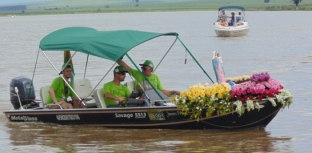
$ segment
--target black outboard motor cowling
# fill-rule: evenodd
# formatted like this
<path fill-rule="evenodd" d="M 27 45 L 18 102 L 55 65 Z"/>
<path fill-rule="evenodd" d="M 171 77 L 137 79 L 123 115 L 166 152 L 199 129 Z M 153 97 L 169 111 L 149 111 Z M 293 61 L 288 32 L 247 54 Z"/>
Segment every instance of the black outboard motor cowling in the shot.
<path fill-rule="evenodd" d="M 19 76 L 21 77 L 16 77 L 11 80 L 10 87 L 10 100 L 15 110 L 20 108 L 20 105 L 18 97 L 16 92 L 15 91 L 15 87 L 17 87 L 19 95 L 20 100 L 22 105 L 31 104 L 33 104 L 35 100 L 35 92 L 34 87 L 32 83 L 31 79 L 25 77 Z"/>

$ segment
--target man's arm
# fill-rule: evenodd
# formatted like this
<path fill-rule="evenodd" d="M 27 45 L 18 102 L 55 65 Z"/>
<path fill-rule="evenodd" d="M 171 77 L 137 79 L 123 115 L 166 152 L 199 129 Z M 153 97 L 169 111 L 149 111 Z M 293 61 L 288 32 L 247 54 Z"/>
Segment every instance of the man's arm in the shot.
<path fill-rule="evenodd" d="M 80 102 L 79 98 L 75 96 L 72 96 L 73 108 L 82 108 L 87 107 L 86 103 L 87 102 L 83 101 Z"/>
<path fill-rule="evenodd" d="M 55 93 L 54 89 L 50 87 L 49 89 L 49 93 L 52 99 L 52 101 L 56 103 L 57 104 L 59 104 L 55 95 Z"/>
<path fill-rule="evenodd" d="M 169 96 L 175 95 L 174 94 L 178 95 L 181 93 L 179 91 L 175 90 L 170 90 L 172 91 L 166 90 L 161 90 L 163 94 L 164 93 L 166 96 L 170 97 Z"/>
<path fill-rule="evenodd" d="M 125 98 L 123 97 L 119 97 L 111 95 L 109 92 L 105 92 L 107 93 L 104 93 L 104 96 L 109 99 L 119 101 L 117 102 L 121 102 L 125 100 Z"/>
<path fill-rule="evenodd" d="M 126 64 L 121 58 L 119 61 L 117 61 L 118 64 L 123 67 L 129 72 L 130 72 L 131 67 Z"/>

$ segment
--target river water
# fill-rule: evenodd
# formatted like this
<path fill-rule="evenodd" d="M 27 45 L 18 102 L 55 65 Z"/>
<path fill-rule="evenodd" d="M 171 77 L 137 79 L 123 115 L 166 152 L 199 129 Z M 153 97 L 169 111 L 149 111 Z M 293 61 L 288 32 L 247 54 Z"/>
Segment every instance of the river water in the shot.
<path fill-rule="evenodd" d="M 312 136 L 312 105 L 311 101 L 312 89 L 312 31 L 310 18 L 311 12 L 247 12 L 247 16 L 250 26 L 250 31 L 247 36 L 234 38 L 222 38 L 216 37 L 212 27 L 218 12 L 204 12 L 113 13 L 107 14 L 86 14 L 0 17 L 0 52 L 2 60 L 0 60 L 0 97 L 1 111 L 14 109 L 9 100 L 9 85 L 12 78 L 19 76 L 24 76 L 32 78 L 40 40 L 47 34 L 55 30 L 66 27 L 75 26 L 91 27 L 100 30 L 118 30 L 129 29 L 164 33 L 169 32 L 178 32 L 181 39 L 211 78 L 215 80 L 214 74 L 211 63 L 212 51 L 220 52 L 224 62 L 223 66 L 227 77 L 246 75 L 261 72 L 269 72 L 272 77 L 280 81 L 294 96 L 294 103 L 280 112 L 264 130 L 248 129 L 231 131 L 215 130 L 163 130 L 109 129 L 101 127 L 68 126 L 40 123 L 9 123 L 4 114 L 0 114 L 0 134 L 1 152 L 148 152 L 152 153 L 167 152 L 278 152 L 297 153 L 311 152 Z M 156 72 L 160 77 L 165 88 L 170 89 L 185 90 L 192 84 L 211 82 L 188 54 L 186 57 L 184 48 L 177 42 L 157 69 Z M 129 54 L 137 64 L 147 59 L 151 59 L 156 65 L 175 39 L 168 37 L 161 37 L 134 48 Z M 40 99 L 39 92 L 40 87 L 48 85 L 57 74 L 43 54 L 40 52 L 34 79 L 34 83 L 37 98 Z M 98 82 L 114 63 L 90 56 L 86 77 L 90 79 L 95 87 Z M 83 78 L 86 55 L 76 54 L 74 62 L 76 78 Z M 58 69 L 63 61 L 61 52 L 45 52 Z M 112 79 L 112 72 L 96 87 L 101 88 L 105 82 Z M 127 81 L 131 80 L 128 76 Z"/>

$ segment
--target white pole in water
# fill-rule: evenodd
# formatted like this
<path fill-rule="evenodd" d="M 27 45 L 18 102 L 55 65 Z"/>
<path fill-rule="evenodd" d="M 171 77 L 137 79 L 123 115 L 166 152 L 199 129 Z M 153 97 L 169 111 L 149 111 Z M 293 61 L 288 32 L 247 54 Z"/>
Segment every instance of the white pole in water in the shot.
<path fill-rule="evenodd" d="M 18 89 L 19 88 L 15 87 L 15 91 L 17 95 L 19 103 L 20 103 L 20 108 L 23 109 L 24 109 L 21 103 L 18 91 Z"/>

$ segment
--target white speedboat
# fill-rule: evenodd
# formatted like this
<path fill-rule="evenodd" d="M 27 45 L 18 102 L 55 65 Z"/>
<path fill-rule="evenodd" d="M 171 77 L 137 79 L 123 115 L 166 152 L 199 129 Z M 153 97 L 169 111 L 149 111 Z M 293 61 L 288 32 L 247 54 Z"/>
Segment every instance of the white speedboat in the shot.
<path fill-rule="evenodd" d="M 245 11 L 244 7 L 238 6 L 223 6 L 225 7 L 220 7 L 218 10 L 218 18 L 216 22 L 214 24 L 214 29 L 217 36 L 222 37 L 231 37 L 246 36 L 249 31 L 249 25 L 245 18 Z M 233 24 L 232 25 L 230 24 L 231 22 L 229 22 L 225 19 L 227 21 L 223 21 L 227 23 L 223 24 L 221 23 L 222 21 L 221 22 L 222 11 L 227 10 L 229 9 L 237 9 L 241 10 L 241 15 L 239 16 L 235 16 L 235 22 L 232 22 Z M 229 18 L 231 21 L 231 17 L 230 16 L 226 17 Z"/>

